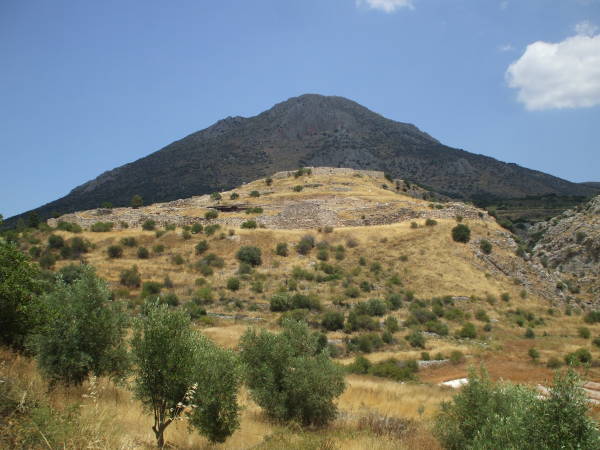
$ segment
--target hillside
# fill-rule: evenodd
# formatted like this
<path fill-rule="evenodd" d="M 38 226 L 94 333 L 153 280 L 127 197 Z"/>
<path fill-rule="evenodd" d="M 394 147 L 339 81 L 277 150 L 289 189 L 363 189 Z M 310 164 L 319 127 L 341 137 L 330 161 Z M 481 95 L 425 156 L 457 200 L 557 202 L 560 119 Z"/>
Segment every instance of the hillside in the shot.
<path fill-rule="evenodd" d="M 387 119 L 348 99 L 310 94 L 289 99 L 254 117 L 229 117 L 173 143 L 143 158 L 112 170 L 74 189 L 67 196 L 35 209 L 45 219 L 55 214 L 94 208 L 107 201 L 117 206 L 127 206 L 135 193 L 141 195 L 147 204 L 174 200 L 228 189 L 273 173 L 305 166 L 345 167 L 385 171 L 395 178 L 400 178 L 429 187 L 437 192 L 459 199 L 484 200 L 552 194 L 589 196 L 598 192 L 596 187 L 576 184 L 536 171 L 498 161 L 492 158 L 448 147 L 412 125 Z"/>
<path fill-rule="evenodd" d="M 586 204 L 565 212 L 559 216 L 548 221 L 537 224 L 528 231 L 535 242 L 534 252 L 537 262 L 552 271 L 565 282 L 564 289 L 574 301 L 584 299 L 595 304 L 600 304 L 600 195 Z"/>
<path fill-rule="evenodd" d="M 349 373 L 346 377 L 347 389 L 337 402 L 340 412 L 335 423 L 325 429 L 303 430 L 269 421 L 244 388 L 239 395 L 243 409 L 240 428 L 221 448 L 325 448 L 440 449 L 429 428 L 441 401 L 451 399 L 456 391 L 439 383 L 465 378 L 470 366 L 484 364 L 492 377 L 544 388 L 551 383 L 554 368 L 580 348 L 589 351 L 593 362 L 578 369 L 586 381 L 600 382 L 598 339 L 600 324 L 583 322 L 590 308 L 585 303 L 567 302 L 569 296 L 558 286 L 562 276 L 516 255 L 518 246 L 513 237 L 485 212 L 465 203 L 430 201 L 431 193 L 403 180 L 388 180 L 382 172 L 317 167 L 296 172 L 281 172 L 211 196 L 199 196 L 137 208 L 92 209 L 49 220 L 52 228 L 23 231 L 18 237 L 19 246 L 43 266 L 71 277 L 80 261 L 90 264 L 109 284 L 115 301 L 125 306 L 132 316 L 139 316 L 145 299 L 155 294 L 166 304 L 189 312 L 197 329 L 223 347 L 235 349 L 248 326 L 279 331 L 283 316 L 306 321 L 313 331 L 323 333 L 335 361 L 350 371 L 356 356 L 363 356 L 375 367 L 393 358 L 393 365 L 414 361 L 418 370 L 407 379 L 393 379 L 383 373 Z M 153 443 L 149 416 L 142 414 L 140 404 L 122 387 L 102 378 L 94 406 L 81 411 L 94 417 L 99 448 L 147 448 Z M 32 363 L 0 353 L 0 358 L 11 363 L 0 365 L 0 374 L 26 379 L 42 393 L 45 386 Z M 182 422 L 169 429 L 167 439 L 174 448 L 204 448 L 208 442 L 197 434 L 188 434 Z M 244 246 L 260 249 L 260 259 L 253 265 L 240 263 L 238 253 Z M 467 243 L 453 241 L 452 230 L 460 223 L 471 229 Z M 65 401 L 61 390 L 49 395 L 56 402 Z M 342 318 L 339 325 L 326 324 L 332 314 Z M 597 418 L 600 411 L 594 402 L 592 413 Z M 581 335 L 583 325 L 593 339 Z M 532 360 L 531 348 L 539 352 Z"/>

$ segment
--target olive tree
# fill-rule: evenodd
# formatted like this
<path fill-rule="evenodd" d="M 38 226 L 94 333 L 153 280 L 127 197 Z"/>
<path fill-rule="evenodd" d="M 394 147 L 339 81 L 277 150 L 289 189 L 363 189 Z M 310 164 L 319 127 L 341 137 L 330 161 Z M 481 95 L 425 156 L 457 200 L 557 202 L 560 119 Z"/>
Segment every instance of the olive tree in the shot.
<path fill-rule="evenodd" d="M 191 426 L 195 427 L 212 441 L 223 442 L 239 426 L 237 397 L 240 375 L 237 359 L 233 353 L 220 349 L 193 329 L 188 315 L 183 311 L 170 309 L 166 306 L 154 302 L 145 304 L 145 316 L 135 322 L 132 344 L 132 351 L 136 368 L 134 388 L 136 396 L 153 415 L 154 421 L 152 428 L 159 448 L 165 447 L 164 431 L 175 420 L 187 417 Z"/>
<path fill-rule="evenodd" d="M 121 309 L 119 304 L 111 300 L 111 294 L 105 281 L 96 276 L 92 267 L 85 266 L 80 269 L 79 277 L 69 284 L 59 279 L 54 290 L 43 297 L 47 313 L 47 319 L 37 339 L 38 364 L 42 372 L 50 379 L 51 383 L 62 382 L 66 384 L 81 384 L 91 373 L 97 376 L 108 375 L 118 377 L 124 376 L 127 367 L 128 359 L 124 344 L 127 324 L 127 318 Z"/>
<path fill-rule="evenodd" d="M 18 250 L 14 244 L 0 240 L 0 343 L 23 350 L 27 336 L 39 326 L 42 317 L 38 295 L 40 288 L 38 280 L 38 269 L 36 265 L 32 264 L 24 254 Z"/>
<path fill-rule="evenodd" d="M 304 425 L 324 425 L 334 419 L 337 411 L 333 400 L 344 392 L 345 386 L 343 371 L 332 362 L 317 333 L 310 333 L 305 323 L 291 320 L 284 320 L 282 334 L 274 334 L 262 329 L 260 333 L 250 328 L 242 337 L 240 343 L 242 361 L 245 363 L 246 381 L 253 399 L 263 408 L 269 416 L 277 420 L 297 421 Z"/>

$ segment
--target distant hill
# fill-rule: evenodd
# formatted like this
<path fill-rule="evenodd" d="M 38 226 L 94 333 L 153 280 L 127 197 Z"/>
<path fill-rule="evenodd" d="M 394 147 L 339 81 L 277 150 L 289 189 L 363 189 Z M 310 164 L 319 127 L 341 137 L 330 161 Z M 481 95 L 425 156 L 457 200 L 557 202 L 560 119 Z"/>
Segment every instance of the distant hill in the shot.
<path fill-rule="evenodd" d="M 573 183 L 547 174 L 446 146 L 413 125 L 389 120 L 350 100 L 340 97 L 307 94 L 287 100 L 254 117 L 229 117 L 173 143 L 145 157 L 107 172 L 73 190 L 66 196 L 35 209 L 44 219 L 54 214 L 94 208 L 106 200 L 116 206 L 128 205 L 133 194 L 140 194 L 146 203 L 162 202 L 226 189 L 279 171 L 308 166 L 348 167 L 358 169 L 382 170 L 394 177 L 409 180 L 456 199 L 477 200 L 493 198 L 511 198 L 548 194 L 589 196 L 599 192 L 592 186 Z"/>
<path fill-rule="evenodd" d="M 595 188 L 599 190 L 600 192 L 600 182 L 582 182 L 584 183 L 579 183 L 582 185 Z"/>

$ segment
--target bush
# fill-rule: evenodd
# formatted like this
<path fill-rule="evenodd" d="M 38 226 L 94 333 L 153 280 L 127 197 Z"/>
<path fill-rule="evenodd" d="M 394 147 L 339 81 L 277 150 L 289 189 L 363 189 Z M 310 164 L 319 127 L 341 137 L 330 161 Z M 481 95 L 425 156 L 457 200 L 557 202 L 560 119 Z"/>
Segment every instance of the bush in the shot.
<path fill-rule="evenodd" d="M 195 247 L 195 254 L 198 255 L 202 254 L 208 250 L 209 246 L 207 241 L 205 240 L 198 242 Z"/>
<path fill-rule="evenodd" d="M 454 365 L 457 365 L 464 362 L 465 358 L 464 354 L 461 351 L 455 350 L 453 351 L 452 351 L 449 358 L 451 363 Z"/>
<path fill-rule="evenodd" d="M 528 354 L 531 359 L 535 362 L 536 362 L 539 360 L 540 354 L 538 350 L 534 348 L 530 348 L 528 351 Z"/>
<path fill-rule="evenodd" d="M 210 196 L 211 200 L 216 201 L 220 201 L 222 198 L 221 194 L 217 192 L 214 192 L 210 194 Z"/>
<path fill-rule="evenodd" d="M 477 334 L 475 326 L 473 323 L 468 322 L 463 325 L 463 326 L 457 333 L 457 337 L 461 338 L 474 339 L 477 337 Z"/>
<path fill-rule="evenodd" d="M 236 291 L 240 289 L 240 282 L 239 278 L 235 277 L 232 277 L 227 280 L 227 289 L 232 291 Z"/>
<path fill-rule="evenodd" d="M 373 333 L 366 333 L 354 338 L 349 340 L 348 347 L 349 351 L 359 351 L 365 353 L 370 353 L 383 347 L 383 341 L 379 334 Z"/>
<path fill-rule="evenodd" d="M 231 200 L 235 200 L 239 199 L 239 194 L 235 192 L 234 192 L 230 194 L 230 198 Z"/>
<path fill-rule="evenodd" d="M 392 358 L 375 363 L 368 369 L 368 374 L 379 377 L 388 378 L 399 382 L 416 380 L 415 372 L 418 372 L 418 366 L 417 362 L 413 360 L 405 361 L 399 361 L 394 358 Z"/>
<path fill-rule="evenodd" d="M 246 380 L 253 400 L 264 409 L 267 415 L 277 420 L 296 421 L 303 425 L 324 426 L 335 418 L 337 411 L 334 399 L 340 396 L 345 388 L 343 370 L 331 361 L 322 343 L 317 335 L 311 334 L 305 323 L 287 320 L 283 324 L 283 333 L 274 334 L 264 330 L 260 332 L 250 329 L 243 335 L 240 342 L 241 358 L 246 366 Z"/>
<path fill-rule="evenodd" d="M 123 249 L 121 246 L 117 245 L 112 245 L 107 248 L 107 253 L 109 258 L 119 258 L 121 257 L 123 253 Z"/>
<path fill-rule="evenodd" d="M 155 230 L 156 224 L 157 223 L 153 220 L 150 219 L 146 220 L 145 220 L 142 225 L 142 229 L 146 231 L 151 231 Z"/>
<path fill-rule="evenodd" d="M 347 371 L 350 373 L 363 375 L 368 373 L 370 368 L 372 367 L 372 363 L 368 359 L 361 355 L 358 355 L 353 362 L 346 367 Z"/>
<path fill-rule="evenodd" d="M 48 237 L 48 244 L 49 248 L 55 249 L 59 249 L 63 247 L 65 244 L 64 239 L 59 235 L 55 235 L 53 234 Z"/>
<path fill-rule="evenodd" d="M 592 360 L 592 356 L 588 349 L 580 348 L 574 352 L 570 353 L 565 356 L 565 363 L 570 366 L 578 366 L 581 364 L 590 364 Z"/>
<path fill-rule="evenodd" d="M 219 228 L 220 230 L 220 225 L 218 224 L 210 224 L 212 225 L 207 225 L 204 230 L 206 235 L 209 236 L 213 235 Z"/>
<path fill-rule="evenodd" d="M 242 246 L 237 253 L 236 256 L 239 261 L 247 263 L 253 266 L 257 266 L 262 264 L 261 251 L 258 247 L 248 246 Z"/>
<path fill-rule="evenodd" d="M 533 330 L 531 328 L 527 328 L 525 333 L 524 336 L 524 337 L 529 339 L 533 339 L 535 338 L 535 334 Z"/>
<path fill-rule="evenodd" d="M 69 222 L 61 221 L 59 221 L 57 225 L 57 229 L 60 230 L 74 233 L 78 233 L 82 232 L 82 228 L 78 224 Z"/>
<path fill-rule="evenodd" d="M 551 357 L 547 362 L 547 364 L 546 364 L 548 368 L 555 369 L 560 368 L 562 365 L 561 361 L 555 357 Z"/>
<path fill-rule="evenodd" d="M 158 245 L 154 245 L 152 251 L 153 249 L 153 253 L 157 254 L 161 254 L 164 252 L 165 248 L 165 246 L 161 244 L 156 244 Z"/>
<path fill-rule="evenodd" d="M 256 198 L 260 197 L 260 192 L 256 190 L 252 190 L 254 191 L 251 191 L 249 195 L 250 195 L 250 197 Z"/>
<path fill-rule="evenodd" d="M 246 229 L 256 229 L 257 227 L 258 226 L 256 221 L 252 220 L 247 220 L 249 221 L 246 221 L 241 224 L 241 228 Z"/>
<path fill-rule="evenodd" d="M 297 185 L 292 188 L 292 190 L 295 192 L 301 192 L 303 190 L 303 186 L 301 185 Z"/>
<path fill-rule="evenodd" d="M 487 240 L 484 239 L 480 241 L 480 248 L 483 253 L 487 255 L 491 254 L 493 248 L 491 243 Z"/>
<path fill-rule="evenodd" d="M 202 224 L 198 223 L 194 223 L 191 227 L 191 229 L 190 230 L 192 234 L 197 234 L 202 233 L 203 229 L 204 228 Z"/>
<path fill-rule="evenodd" d="M 284 257 L 287 257 L 289 254 L 288 247 L 287 243 L 278 243 L 275 250 L 276 255 Z"/>
<path fill-rule="evenodd" d="M 71 284 L 59 282 L 53 291 L 45 296 L 43 300 L 51 314 L 47 318 L 47 322 L 36 342 L 38 366 L 51 383 L 62 382 L 66 384 L 80 384 L 91 374 L 98 376 L 111 375 L 120 377 L 124 375 L 128 364 L 124 341 L 127 323 L 126 317 L 121 311 L 118 303 L 110 301 L 111 294 L 105 282 L 97 277 L 91 267 L 86 267 L 81 277 Z"/>
<path fill-rule="evenodd" d="M 391 333 L 395 333 L 395 332 L 399 331 L 400 327 L 398 321 L 395 317 L 391 316 L 388 316 L 384 321 L 384 325 L 385 329 Z"/>
<path fill-rule="evenodd" d="M 185 230 L 184 230 L 181 235 L 184 240 L 188 240 L 191 239 L 192 236 L 190 232 Z"/>
<path fill-rule="evenodd" d="M 110 232 L 113 228 L 114 224 L 111 222 L 96 222 L 91 226 L 90 230 L 93 232 Z"/>
<path fill-rule="evenodd" d="M 171 258 L 171 262 L 176 265 L 181 265 L 185 263 L 185 261 L 183 257 L 179 254 L 173 254 Z"/>
<path fill-rule="evenodd" d="M 581 327 L 578 329 L 578 333 L 580 337 L 585 339 L 589 339 L 591 335 L 589 328 L 585 327 Z"/>
<path fill-rule="evenodd" d="M 322 319 L 321 324 L 325 329 L 331 331 L 335 331 L 340 330 L 344 328 L 344 314 L 340 312 L 329 311 L 324 314 Z"/>
<path fill-rule="evenodd" d="M 134 247 L 138 245 L 137 240 L 133 237 L 125 237 L 120 240 L 121 245 L 129 247 Z"/>
<path fill-rule="evenodd" d="M 461 224 L 459 224 L 452 229 L 452 237 L 454 241 L 464 243 L 468 243 L 470 239 L 470 229 L 467 225 Z"/>
<path fill-rule="evenodd" d="M 246 214 L 262 214 L 263 212 L 263 208 L 261 207 L 250 207 L 252 208 L 247 208 L 245 211 Z"/>
<path fill-rule="evenodd" d="M 468 382 L 454 398 L 451 402 L 442 403 L 441 410 L 435 419 L 434 433 L 445 449 L 525 448 L 542 449 L 568 448 L 589 449 L 600 448 L 600 434 L 594 422 L 586 416 L 588 408 L 584 393 L 574 372 L 569 372 L 563 375 L 557 373 L 547 399 L 539 398 L 537 392 L 527 387 L 500 382 L 495 384 L 489 380 L 487 373 L 482 370 L 480 376 L 471 370 Z"/>
<path fill-rule="evenodd" d="M 38 262 L 41 268 L 46 269 L 50 269 L 54 266 L 56 262 L 56 258 L 50 253 L 45 253 L 47 254 L 43 254 L 39 259 Z"/>
<path fill-rule="evenodd" d="M 313 236 L 309 235 L 304 235 L 296 246 L 296 250 L 299 254 L 303 255 L 307 255 L 315 246 L 315 241 Z"/>
<path fill-rule="evenodd" d="M 162 287 L 161 283 L 153 281 L 143 282 L 141 296 L 143 297 L 154 296 L 160 294 Z"/>
<path fill-rule="evenodd" d="M 427 220 L 426 218 L 425 225 L 428 226 L 433 226 L 437 225 L 437 221 L 433 219 L 429 218 Z"/>
<path fill-rule="evenodd" d="M 600 323 L 600 310 L 594 310 L 596 311 L 591 311 L 587 313 L 584 317 L 584 321 L 589 324 L 591 324 Z"/>
<path fill-rule="evenodd" d="M 416 330 L 407 335 L 406 339 L 412 347 L 419 348 L 425 348 L 425 338 L 422 333 Z"/>
<path fill-rule="evenodd" d="M 276 312 L 282 312 L 297 309 L 321 310 L 321 304 L 318 298 L 314 296 L 309 296 L 298 294 L 291 295 L 283 291 L 272 296 L 270 303 L 270 310 Z"/>
<path fill-rule="evenodd" d="M 205 213 L 205 219 L 210 220 L 212 220 L 218 218 L 218 214 L 219 215 L 217 211 L 211 209 Z"/>
<path fill-rule="evenodd" d="M 136 195 L 133 196 L 130 203 L 132 208 L 138 208 L 143 206 L 143 200 L 141 196 L 136 194 Z"/>
<path fill-rule="evenodd" d="M 137 251 L 137 257 L 140 259 L 148 259 L 150 255 L 148 249 L 144 247 L 139 247 Z"/>
<path fill-rule="evenodd" d="M 120 272 L 120 284 L 124 285 L 124 286 L 132 288 L 136 288 L 140 287 L 141 283 L 141 277 L 139 272 L 137 266 L 133 265 L 131 269 L 126 269 Z"/>

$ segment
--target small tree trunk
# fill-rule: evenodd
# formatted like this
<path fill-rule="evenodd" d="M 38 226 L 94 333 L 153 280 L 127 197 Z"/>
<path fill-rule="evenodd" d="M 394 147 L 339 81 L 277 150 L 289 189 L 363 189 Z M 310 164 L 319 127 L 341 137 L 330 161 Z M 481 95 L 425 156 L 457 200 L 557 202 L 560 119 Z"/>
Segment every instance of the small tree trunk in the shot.
<path fill-rule="evenodd" d="M 164 448 L 165 443 L 164 436 L 164 432 L 167 427 L 171 422 L 171 420 L 167 420 L 169 421 L 163 423 L 159 423 L 158 425 L 152 427 L 153 432 L 154 431 L 156 439 L 157 439 L 157 447 L 161 449 Z"/>

